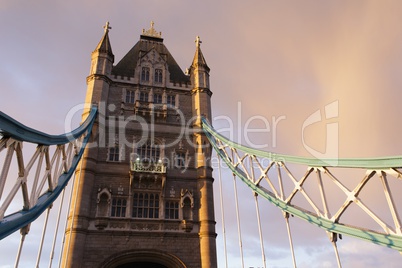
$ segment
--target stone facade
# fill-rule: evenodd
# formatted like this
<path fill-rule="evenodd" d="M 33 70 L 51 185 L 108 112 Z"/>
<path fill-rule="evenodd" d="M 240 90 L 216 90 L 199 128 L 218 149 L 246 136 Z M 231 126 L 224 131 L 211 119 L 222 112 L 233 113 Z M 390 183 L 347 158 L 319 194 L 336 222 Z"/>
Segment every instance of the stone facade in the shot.
<path fill-rule="evenodd" d="M 90 74 L 87 78 L 87 90 L 86 103 L 98 106 L 98 119 L 94 126 L 92 142 L 85 152 L 80 167 L 76 170 L 75 182 L 65 237 L 62 267 L 217 267 L 216 256 L 212 169 L 209 165 L 211 150 L 201 129 L 200 116 L 211 119 L 211 111 L 209 81 L 209 70 L 201 51 L 199 37 L 196 41 L 196 51 L 190 68 L 184 74 L 165 46 L 160 33 L 156 32 L 152 23 L 150 29 L 140 34 L 140 39 L 116 66 L 109 38 L 109 24 L 107 23 L 103 37 L 92 54 Z M 85 119 L 88 108 L 82 113 Z"/>

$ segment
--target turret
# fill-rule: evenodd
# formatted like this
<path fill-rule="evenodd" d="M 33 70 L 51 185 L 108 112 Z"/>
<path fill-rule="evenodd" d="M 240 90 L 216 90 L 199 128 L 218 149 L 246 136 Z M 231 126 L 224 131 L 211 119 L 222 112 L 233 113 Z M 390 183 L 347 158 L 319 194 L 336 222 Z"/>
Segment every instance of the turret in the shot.
<path fill-rule="evenodd" d="M 79 267 L 86 256 L 80 246 L 85 244 L 87 233 L 80 231 L 85 229 L 89 224 L 91 213 L 91 207 L 87 204 L 91 204 L 91 193 L 96 180 L 95 175 L 97 168 L 97 157 L 100 145 L 100 140 L 94 140 L 98 146 L 90 146 L 86 148 L 82 157 L 80 168 L 76 170 L 75 178 L 79 178 L 74 190 L 74 194 L 77 198 L 72 199 L 70 209 L 68 221 L 68 226 L 66 230 L 66 241 L 65 248 L 62 259 L 61 267 Z M 109 39 L 108 33 L 110 28 L 108 21 L 104 27 L 104 34 L 91 56 L 91 67 L 89 76 L 87 78 L 87 90 L 85 102 L 86 106 L 82 115 L 82 119 L 85 120 L 92 104 L 99 106 L 98 117 L 92 129 L 92 137 L 98 137 L 105 127 L 104 120 L 105 116 L 104 113 L 108 100 L 110 85 L 111 81 L 109 77 L 112 69 L 114 58 Z"/>
<path fill-rule="evenodd" d="M 211 94 L 209 80 L 209 68 L 201 51 L 200 45 L 201 43 L 200 39 L 197 35 L 196 42 L 196 50 L 194 58 L 189 70 L 190 77 L 192 85 L 192 91 L 193 113 L 194 121 L 193 125 L 194 133 L 194 144 L 196 147 L 196 161 L 195 166 L 197 169 L 198 191 L 200 192 L 200 203 L 199 214 L 200 228 L 199 233 L 200 241 L 201 263 L 201 268 L 209 268 L 217 266 L 216 251 L 216 239 L 213 196 L 213 183 L 212 170 L 210 163 L 211 152 L 209 143 L 201 128 L 201 116 L 211 121 Z"/>
<path fill-rule="evenodd" d="M 196 158 L 197 160 L 196 167 L 209 166 L 209 161 L 211 154 L 208 144 L 208 140 L 201 130 L 201 117 L 204 117 L 211 122 L 211 99 L 212 93 L 210 89 L 209 74 L 210 69 L 207 64 L 200 47 L 201 42 L 199 36 L 196 37 L 196 50 L 193 61 L 188 71 L 190 75 L 192 86 L 193 118 L 193 126 L 195 130 L 195 141 L 197 154 Z"/>
<path fill-rule="evenodd" d="M 210 91 L 209 74 L 210 69 L 207 64 L 204 57 L 200 47 L 201 42 L 199 36 L 197 36 L 196 41 L 196 50 L 193 61 L 188 71 L 190 75 L 191 82 L 193 87 L 192 89 L 193 101 L 193 116 L 199 117 L 202 116 L 206 117 L 209 120 L 211 120 L 211 104 L 210 99 L 213 93 Z M 195 121 L 195 125 L 200 126 L 199 118 Z"/>
<path fill-rule="evenodd" d="M 94 104 L 100 106 L 104 105 L 106 107 L 110 84 L 111 82 L 109 76 L 112 70 L 114 59 L 108 33 L 111 28 L 108 21 L 104 27 L 104 35 L 91 55 L 91 64 L 90 73 L 87 79 L 87 90 L 85 103 L 88 105 L 83 114 L 83 119 L 85 119 L 89 110 L 89 106 Z"/>

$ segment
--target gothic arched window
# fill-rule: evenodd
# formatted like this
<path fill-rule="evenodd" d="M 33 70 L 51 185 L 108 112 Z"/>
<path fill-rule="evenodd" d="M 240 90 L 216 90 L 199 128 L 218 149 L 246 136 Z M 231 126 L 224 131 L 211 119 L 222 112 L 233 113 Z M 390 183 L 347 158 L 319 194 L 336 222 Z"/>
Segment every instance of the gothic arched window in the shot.
<path fill-rule="evenodd" d="M 174 107 L 175 106 L 175 102 L 176 96 L 174 95 L 167 95 L 167 104 L 169 104 L 169 105 Z"/>
<path fill-rule="evenodd" d="M 142 68 L 141 77 L 141 81 L 149 81 L 150 73 L 150 69 L 148 67 L 144 67 Z"/>
<path fill-rule="evenodd" d="M 149 96 L 148 92 L 145 92 L 141 91 L 140 94 L 139 100 L 143 102 L 148 102 L 148 96 Z"/>
<path fill-rule="evenodd" d="M 152 144 L 149 142 L 147 142 L 147 143 L 137 148 L 137 154 L 141 161 L 142 160 L 153 162 L 157 162 L 160 158 L 160 149 L 158 145 Z"/>
<path fill-rule="evenodd" d="M 162 69 L 155 69 L 154 80 L 154 82 L 158 83 L 162 83 Z"/>
<path fill-rule="evenodd" d="M 135 101 L 135 92 L 132 90 L 128 90 L 126 91 L 125 102 L 128 103 L 134 103 Z"/>
<path fill-rule="evenodd" d="M 162 95 L 160 94 L 154 94 L 154 103 L 157 104 L 161 104 L 162 102 Z"/>
<path fill-rule="evenodd" d="M 178 168 L 185 168 L 186 166 L 186 153 L 183 151 L 176 151 L 175 154 L 175 167 Z"/>
<path fill-rule="evenodd" d="M 119 157 L 120 153 L 119 146 L 117 143 L 114 147 L 110 147 L 109 150 L 109 155 L 108 160 L 111 161 L 119 161 Z"/>

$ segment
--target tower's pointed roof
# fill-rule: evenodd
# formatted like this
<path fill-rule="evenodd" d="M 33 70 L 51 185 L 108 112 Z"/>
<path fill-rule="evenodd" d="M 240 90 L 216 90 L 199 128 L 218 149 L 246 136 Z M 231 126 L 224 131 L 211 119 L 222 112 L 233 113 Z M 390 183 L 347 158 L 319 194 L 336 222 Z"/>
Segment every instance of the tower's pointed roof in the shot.
<path fill-rule="evenodd" d="M 197 36 L 196 39 L 196 50 L 193 61 L 191 66 L 194 67 L 198 66 L 200 67 L 204 67 L 208 73 L 210 69 L 208 66 L 201 50 L 200 45 L 202 43 L 199 36 Z"/>
<path fill-rule="evenodd" d="M 97 52 L 106 53 L 110 56 L 114 58 L 114 57 L 111 46 L 108 33 L 109 33 L 109 29 L 111 29 L 110 25 L 109 27 L 109 22 L 106 22 L 106 24 L 104 27 L 105 30 L 102 38 L 95 49 L 94 52 L 97 51 Z"/>
<path fill-rule="evenodd" d="M 154 29 L 154 24 L 155 23 L 151 22 L 151 26 L 149 30 L 143 30 L 139 40 L 123 58 L 114 66 L 112 70 L 112 74 L 117 75 L 128 77 L 135 76 L 135 69 L 139 60 L 145 55 L 153 49 L 154 49 L 163 57 L 167 64 L 170 75 L 170 81 L 185 83 L 189 83 L 189 77 L 185 75 L 163 42 L 162 33 L 158 32 Z"/>

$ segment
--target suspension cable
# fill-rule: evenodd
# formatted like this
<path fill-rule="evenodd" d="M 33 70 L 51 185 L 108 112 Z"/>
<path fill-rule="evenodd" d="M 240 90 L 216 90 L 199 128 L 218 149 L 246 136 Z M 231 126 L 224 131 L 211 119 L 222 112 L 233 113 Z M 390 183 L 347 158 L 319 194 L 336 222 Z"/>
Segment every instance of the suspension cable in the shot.
<path fill-rule="evenodd" d="M 335 252 L 338 265 L 338 268 L 342 268 L 342 267 L 339 254 L 336 242 L 332 242 Z"/>
<path fill-rule="evenodd" d="M 51 268 L 53 260 L 54 255 L 55 245 L 57 239 L 58 231 L 60 223 L 61 214 L 65 195 L 65 189 L 63 189 L 59 207 L 57 219 L 56 226 L 54 233 L 54 234 L 51 251 L 50 253 L 49 264 L 49 268 Z"/>
<path fill-rule="evenodd" d="M 70 230 L 66 256 L 69 254 L 71 238 L 72 238 L 72 232 L 74 221 L 75 213 L 78 197 L 78 188 L 76 191 L 75 198 L 75 202 L 73 208 L 71 220 Z M 82 166 L 83 158 L 81 158 L 80 163 L 80 167 L 78 179 L 78 185 L 80 185 L 81 178 L 82 172 Z M 66 257 L 65 260 L 65 267 L 67 264 L 68 258 Z M 72 196 L 74 187 L 71 192 L 71 196 Z M 67 223 L 68 221 L 68 215 L 66 221 Z M 71 198 L 70 201 L 71 203 Z M 69 213 L 68 211 L 67 213 Z M 63 251 L 62 253 L 64 253 Z"/>
<path fill-rule="evenodd" d="M 26 234 L 21 234 L 21 238 L 17 254 L 15 263 L 14 267 L 17 268 L 19 264 L 21 253 L 25 238 Z"/>
<path fill-rule="evenodd" d="M 50 211 L 50 210 L 52 207 L 52 205 L 50 205 L 47 210 L 46 213 L 44 224 L 42 232 L 41 241 L 40 241 L 38 253 L 35 267 L 38 268 L 39 268 L 39 265 L 42 251 L 43 247 L 44 240 L 46 232 L 48 222 Z"/>
<path fill-rule="evenodd" d="M 260 213 L 258 201 L 258 194 L 255 192 L 253 192 L 256 208 L 257 221 L 258 225 L 259 234 L 261 250 L 263 265 L 264 268 L 266 268 L 266 259 L 265 255 L 263 238 L 262 231 L 260 216 Z M 251 172 L 253 181 L 255 184 L 255 175 L 254 171 L 252 158 L 251 157 L 249 158 Z"/>
<path fill-rule="evenodd" d="M 290 227 L 289 218 L 289 213 L 285 212 L 284 215 L 284 216 L 286 223 L 288 235 L 289 241 L 291 252 L 293 264 L 293 267 L 296 268 L 296 262 L 294 250 L 292 238 Z"/>
<path fill-rule="evenodd" d="M 70 213 L 72 197 L 73 197 L 74 185 L 75 187 L 76 174 L 73 179 L 72 182 L 69 199 L 68 201 L 67 216 L 64 225 L 64 231 L 66 231 L 68 222 L 68 214 Z M 62 241 L 61 250 L 59 258 L 58 267 L 61 266 L 62 259 L 64 250 L 65 238 L 66 240 L 66 234 L 64 234 L 63 237 Z M 81 162 L 80 164 L 80 172 L 81 170 Z"/>
<path fill-rule="evenodd" d="M 263 237 L 262 232 L 260 216 L 258 200 L 258 194 L 255 192 L 254 191 L 254 196 L 256 208 L 257 218 L 259 234 L 261 250 L 263 265 L 264 268 L 266 267 L 266 261 L 264 247 Z"/>
<path fill-rule="evenodd" d="M 227 249 L 226 244 L 226 240 L 225 221 L 224 211 L 223 196 L 222 184 L 221 173 L 221 166 L 220 157 L 218 157 L 218 163 L 219 177 L 219 181 L 220 199 L 221 212 L 222 222 L 222 228 L 224 247 L 225 265 L 226 268 L 228 268 Z"/>
<path fill-rule="evenodd" d="M 338 268 L 342 268 L 339 252 L 337 246 L 337 242 L 338 234 L 331 232 L 327 232 L 328 235 L 331 243 L 333 246 L 337 262 L 338 266 Z"/>
<path fill-rule="evenodd" d="M 59 225 L 60 227 L 60 220 L 63 206 L 65 195 L 66 189 L 68 185 L 68 183 L 64 189 L 63 189 L 59 207 L 57 219 L 56 226 L 54 234 L 52 246 L 49 258 L 49 266 L 47 267 L 51 268 L 52 266 L 53 261 L 54 257 L 55 245 L 57 240 Z M 69 151 L 69 155 L 66 161 L 71 162 L 71 161 L 73 154 L 73 150 L 71 146 L 71 151 Z M 64 235 L 63 238 L 62 246 L 63 248 L 64 242 Z M 71 194 L 70 196 L 70 200 L 68 201 L 70 205 L 71 199 Z M 62 256 L 62 249 L 60 251 L 60 256 Z M 72 183 L 73 185 L 74 183 L 74 179 Z M 67 215 L 68 213 L 70 211 L 67 211 Z M 72 146 L 72 143 L 69 144 Z M 69 165 L 71 164 L 69 163 L 68 163 Z"/>
<path fill-rule="evenodd" d="M 241 260 L 241 267 L 244 268 L 244 261 L 242 243 L 241 229 L 240 222 L 239 208 L 238 201 L 237 189 L 236 180 L 236 175 L 233 173 L 234 190 L 235 198 L 235 203 L 237 222 L 238 232 L 239 244 Z M 232 161 L 234 161 L 234 157 L 233 150 L 232 151 Z"/>
<path fill-rule="evenodd" d="M 31 226 L 27 225 L 26 226 L 20 229 L 21 238 L 15 262 L 14 268 L 18 268 L 19 263 L 21 255 L 22 250 L 24 243 L 26 235 L 28 232 L 30 227 Z"/>
<path fill-rule="evenodd" d="M 289 219 L 289 213 L 285 212 L 284 211 L 284 216 L 287 228 L 288 235 L 291 253 L 292 257 L 293 267 L 296 268 L 296 262 L 293 244 L 290 226 Z M 281 199 L 283 200 L 284 196 L 284 191 L 282 178 L 281 173 L 281 169 L 282 163 L 276 163 L 276 164 L 278 171 L 278 180 L 280 188 Z"/>

